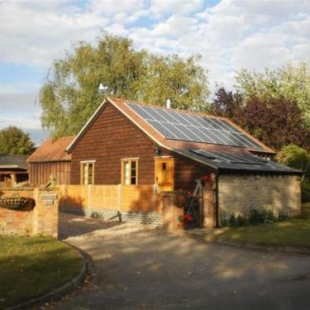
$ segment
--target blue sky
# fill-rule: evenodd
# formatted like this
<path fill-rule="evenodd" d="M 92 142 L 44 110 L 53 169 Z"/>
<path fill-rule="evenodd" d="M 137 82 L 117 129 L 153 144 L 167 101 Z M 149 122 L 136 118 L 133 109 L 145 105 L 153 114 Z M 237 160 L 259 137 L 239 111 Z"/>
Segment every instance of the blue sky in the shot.
<path fill-rule="evenodd" d="M 232 89 L 236 72 L 243 68 L 251 70 L 262 71 L 266 68 L 273 69 L 284 66 L 289 60 L 295 63 L 306 61 L 310 66 L 310 0 L 190 0 L 23 0 L 0 0 L 0 129 L 10 126 L 17 126 L 27 132 L 35 143 L 40 144 L 49 134 L 41 129 L 40 116 L 42 111 L 38 102 L 38 94 L 50 67 L 55 59 L 62 58 L 66 50 L 71 51 L 73 44 L 81 40 L 94 43 L 103 29 L 114 35 L 127 37 L 133 40 L 136 49 L 145 48 L 154 54 L 176 53 L 185 58 L 198 53 L 202 55 L 202 64 L 209 72 L 210 89 L 214 90 L 216 84 Z"/>

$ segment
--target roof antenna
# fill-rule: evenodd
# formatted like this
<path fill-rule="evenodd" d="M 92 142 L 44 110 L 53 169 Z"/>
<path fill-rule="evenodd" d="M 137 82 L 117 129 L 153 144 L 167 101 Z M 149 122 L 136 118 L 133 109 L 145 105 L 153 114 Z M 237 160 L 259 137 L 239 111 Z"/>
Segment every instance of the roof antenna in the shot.
<path fill-rule="evenodd" d="M 169 99 L 167 99 L 166 104 L 166 108 L 169 109 L 171 108 L 171 100 Z"/>

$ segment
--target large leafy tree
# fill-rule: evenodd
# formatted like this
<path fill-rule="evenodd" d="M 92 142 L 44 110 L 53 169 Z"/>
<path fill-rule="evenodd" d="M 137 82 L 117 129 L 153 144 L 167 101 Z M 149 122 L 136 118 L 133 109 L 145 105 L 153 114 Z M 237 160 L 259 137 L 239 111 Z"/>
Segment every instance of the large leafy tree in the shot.
<path fill-rule="evenodd" d="M 310 151 L 310 131 L 304 119 L 303 113 L 296 102 L 287 100 L 283 98 L 269 98 L 263 99 L 255 97 L 250 97 L 246 100 L 239 94 L 226 91 L 223 87 L 216 92 L 216 96 L 211 105 L 210 112 L 214 115 L 227 117 L 243 128 L 248 132 L 270 147 L 278 150 L 287 145 L 293 143 L 298 145 Z"/>
<path fill-rule="evenodd" d="M 231 91 L 226 91 L 225 88 L 221 87 L 216 91 L 214 100 L 210 106 L 210 113 L 217 116 L 226 117 L 235 122 L 238 123 L 239 111 L 242 109 L 243 105 L 243 100 L 242 96 L 238 93 L 234 93 Z"/>
<path fill-rule="evenodd" d="M 95 48 L 86 42 L 79 42 L 75 48 L 73 54 L 68 53 L 64 59 L 55 60 L 53 67 L 47 76 L 47 80 L 41 89 L 40 94 L 40 100 L 43 110 L 41 119 L 43 128 L 47 128 L 52 131 L 53 137 L 76 134 L 88 119 L 102 101 L 103 94 L 98 91 L 98 86 L 102 81 L 108 88 L 108 93 L 118 97 L 122 97 L 133 99 L 135 94 L 135 87 L 136 81 L 143 70 L 143 60 L 145 52 L 135 52 L 132 47 L 132 42 L 127 39 L 110 36 L 106 34 Z"/>
<path fill-rule="evenodd" d="M 237 117 L 239 125 L 270 147 L 279 150 L 284 146 L 293 143 L 310 150 L 310 132 L 304 121 L 301 110 L 298 106 L 296 102 L 283 99 L 272 98 L 266 99 L 252 98 L 247 101 L 245 106 L 239 111 Z"/>
<path fill-rule="evenodd" d="M 141 92 L 144 101 L 160 105 L 164 105 L 168 99 L 170 99 L 174 108 L 198 111 L 203 111 L 207 110 L 207 100 L 209 96 L 209 92 L 206 71 L 198 64 L 201 57 L 198 55 L 192 56 L 183 61 L 179 56 L 174 54 L 170 56 L 166 56 L 148 55 L 146 65 L 145 76 L 139 81 L 138 88 Z"/>
<path fill-rule="evenodd" d="M 284 66 L 275 70 L 270 70 L 266 68 L 264 72 L 260 73 L 255 71 L 250 71 L 243 69 L 237 73 L 236 78 L 237 83 L 236 87 L 246 99 L 255 97 L 263 100 L 272 98 L 281 99 L 283 98 L 287 101 L 296 101 L 302 112 L 308 126 L 310 126 L 310 76 L 306 62 L 301 62 L 295 66 L 290 62 Z"/>
<path fill-rule="evenodd" d="M 24 133 L 22 130 L 14 126 L 11 126 L 0 130 L 0 153 L 11 154 L 22 154 L 26 155 L 30 154 L 35 150 L 35 146 L 33 142 L 31 140 L 29 136 L 29 134 Z"/>
<path fill-rule="evenodd" d="M 99 84 L 103 83 L 107 88 L 105 95 L 112 95 L 116 97 L 134 100 L 141 100 L 155 104 L 163 105 L 169 97 L 175 107 L 199 110 L 205 109 L 206 99 L 209 93 L 208 89 L 206 72 L 198 64 L 199 58 L 193 56 L 184 61 L 175 55 L 163 57 L 151 54 L 144 50 L 140 51 L 134 50 L 132 40 L 103 33 L 96 46 L 83 42 L 78 43 L 71 54 L 67 53 L 64 59 L 55 60 L 45 83 L 40 90 L 40 101 L 43 111 L 41 119 L 43 128 L 50 129 L 54 138 L 66 135 L 72 135 L 78 132 L 102 101 L 103 94 L 98 91 Z"/>

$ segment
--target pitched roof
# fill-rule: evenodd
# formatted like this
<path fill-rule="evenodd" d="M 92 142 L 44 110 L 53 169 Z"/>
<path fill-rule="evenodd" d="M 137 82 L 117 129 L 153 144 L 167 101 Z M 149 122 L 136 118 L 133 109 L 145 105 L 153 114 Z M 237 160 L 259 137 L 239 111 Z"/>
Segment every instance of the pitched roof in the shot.
<path fill-rule="evenodd" d="M 69 136 L 65 137 L 62 137 L 54 141 L 52 139 L 48 139 L 44 141 L 42 145 L 36 149 L 28 159 L 27 162 L 40 162 L 61 161 L 70 161 L 71 159 L 71 155 L 66 153 L 66 151 L 65 151 L 69 144 L 73 141 L 74 137 L 75 136 Z"/>
<path fill-rule="evenodd" d="M 269 161 L 254 161 L 256 157 L 252 153 L 263 155 L 275 155 L 274 151 L 252 136 L 228 119 L 223 117 L 218 117 L 206 114 L 189 111 L 170 109 L 163 107 L 148 105 L 126 100 L 108 97 L 99 107 L 69 146 L 67 150 L 70 153 L 81 138 L 103 110 L 107 104 L 111 104 L 130 120 L 156 143 L 161 147 L 169 149 L 175 152 L 199 162 L 209 165 L 215 169 L 236 170 L 243 170 L 290 173 L 296 173 L 300 171 Z M 237 161 L 228 156 L 228 154 L 240 154 Z M 209 154 L 203 152 L 216 152 L 217 158 L 210 158 Z"/>
<path fill-rule="evenodd" d="M 0 169 L 12 169 L 23 170 L 27 170 L 27 163 L 26 161 L 29 156 L 30 155 L 24 155 L 6 154 L 0 154 Z"/>
<path fill-rule="evenodd" d="M 67 151 L 71 151 L 87 129 L 101 112 L 106 104 L 111 104 L 140 128 L 150 137 L 158 143 L 167 145 L 184 143 L 195 144 L 219 146 L 237 147 L 259 152 L 274 154 L 275 152 L 255 138 L 250 135 L 238 126 L 226 118 L 213 116 L 211 115 L 189 111 L 170 109 L 163 107 L 148 105 L 126 100 L 108 97 L 99 107 L 70 145 Z"/>

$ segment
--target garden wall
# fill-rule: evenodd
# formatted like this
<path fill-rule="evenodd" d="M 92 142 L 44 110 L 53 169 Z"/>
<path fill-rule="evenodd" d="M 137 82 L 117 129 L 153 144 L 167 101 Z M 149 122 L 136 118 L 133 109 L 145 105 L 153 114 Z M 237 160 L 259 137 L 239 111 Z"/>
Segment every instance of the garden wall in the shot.
<path fill-rule="evenodd" d="M 1 198 L 12 197 L 25 197 L 35 199 L 35 207 L 27 206 L 25 208 L 16 210 L 0 207 L 0 234 L 5 235 L 33 236 L 38 235 L 50 236 L 56 238 L 58 237 L 58 195 L 57 191 L 49 191 L 31 188 L 27 189 L 10 189 L 0 190 Z"/>
<path fill-rule="evenodd" d="M 219 220 L 224 217 L 226 219 L 230 217 L 233 212 L 236 215 L 244 213 L 250 208 L 265 208 L 273 211 L 275 215 L 284 214 L 291 216 L 295 216 L 301 213 L 301 178 L 298 176 L 289 176 L 242 175 L 221 175 L 219 178 L 218 194 Z"/>
<path fill-rule="evenodd" d="M 154 226 L 161 226 L 161 221 L 160 198 L 157 194 L 152 185 L 145 186 L 125 185 L 58 185 L 60 209 L 64 211 L 74 212 L 85 215 L 89 217 L 98 217 L 107 220 L 118 220 L 146 224 Z"/>

